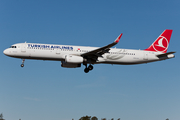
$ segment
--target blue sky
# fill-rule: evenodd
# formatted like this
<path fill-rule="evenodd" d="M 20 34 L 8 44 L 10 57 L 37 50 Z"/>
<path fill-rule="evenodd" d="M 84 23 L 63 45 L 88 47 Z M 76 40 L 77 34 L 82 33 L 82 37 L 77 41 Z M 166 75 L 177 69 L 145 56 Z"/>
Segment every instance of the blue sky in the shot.
<path fill-rule="evenodd" d="M 180 31 L 179 27 L 180 15 L 180 0 L 163 1 L 165 0 L 128 0 L 124 1 L 116 0 L 110 1 L 98 0 L 86 1 L 82 0 L 76 1 L 71 0 L 67 1 L 49 0 L 0 0 L 0 39 L 1 43 L 0 52 L 0 113 L 3 113 L 5 120 L 47 120 L 51 119 L 56 120 L 77 120 L 81 117 L 87 115 L 92 116 L 96 116 L 100 119 L 103 118 L 112 119 L 110 118 L 125 120 L 164 120 L 167 118 L 174 120 L 180 119 L 180 93 L 180 77 L 179 49 L 180 39 L 179 35 Z M 3 54 L 3 50 L 16 43 L 26 42 L 59 44 L 70 45 L 95 46 L 100 47 L 111 43 L 120 33 L 124 33 L 116 48 L 144 49 L 150 46 L 155 39 L 165 30 L 163 29 L 173 29 L 170 45 L 168 51 L 176 51 L 176 57 L 173 59 L 146 64 L 128 66 L 120 65 L 94 65 L 94 69 L 86 75 L 83 71 L 84 67 L 73 69 L 61 68 L 60 62 L 54 61 L 48 61 L 26 60 L 24 69 L 20 67 L 21 59 L 17 59 L 8 57 Z"/>

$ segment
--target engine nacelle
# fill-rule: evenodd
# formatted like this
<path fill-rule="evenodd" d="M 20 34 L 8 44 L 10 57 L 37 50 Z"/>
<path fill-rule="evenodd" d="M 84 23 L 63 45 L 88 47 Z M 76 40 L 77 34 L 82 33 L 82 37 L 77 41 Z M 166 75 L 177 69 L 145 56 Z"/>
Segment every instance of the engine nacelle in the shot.
<path fill-rule="evenodd" d="M 81 67 L 81 64 L 68 63 L 64 61 L 61 62 L 61 67 L 72 68 Z"/>
<path fill-rule="evenodd" d="M 83 63 L 83 59 L 84 61 L 83 57 L 71 55 L 66 55 L 65 58 L 65 62 L 70 63 Z"/>

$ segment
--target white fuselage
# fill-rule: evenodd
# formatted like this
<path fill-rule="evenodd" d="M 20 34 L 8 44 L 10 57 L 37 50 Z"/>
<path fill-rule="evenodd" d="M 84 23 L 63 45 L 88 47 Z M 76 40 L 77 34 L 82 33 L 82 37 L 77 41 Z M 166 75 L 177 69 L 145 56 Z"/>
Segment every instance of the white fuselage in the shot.
<path fill-rule="evenodd" d="M 89 47 L 83 46 L 61 45 L 45 44 L 31 43 L 21 43 L 12 45 L 10 48 L 6 49 L 3 53 L 8 56 L 23 59 L 21 66 L 22 67 L 24 67 L 24 63 L 25 59 L 50 60 L 59 61 L 61 61 L 61 66 L 63 67 L 70 68 L 74 68 L 81 67 L 82 63 L 85 67 L 84 72 L 87 73 L 92 70 L 93 70 L 93 64 L 98 64 L 102 63 L 107 64 L 125 64 L 123 65 L 139 64 L 157 61 L 173 58 L 175 56 L 172 54 L 176 52 L 167 52 L 171 35 L 172 34 L 172 30 L 166 29 L 147 49 L 143 50 L 121 49 L 111 48 L 114 46 L 119 42 L 122 35 L 122 32 L 115 40 L 115 41 L 105 46 L 101 47 Z"/>
<path fill-rule="evenodd" d="M 11 45 L 15 47 L 12 47 L 5 50 L 4 49 L 4 54 L 8 56 L 17 58 L 26 59 L 48 60 L 62 61 L 66 61 L 65 60 L 66 55 L 72 55 L 79 56 L 84 53 L 89 52 L 98 48 L 99 47 L 89 47 L 81 46 L 61 45 L 46 44 L 30 43 L 20 43 L 18 44 Z M 95 63 L 94 61 L 92 64 L 104 63 L 111 64 L 138 64 L 145 63 L 162 60 L 172 58 L 174 57 L 174 55 L 170 55 L 166 57 L 158 57 L 156 56 L 163 53 L 159 52 L 156 52 L 140 50 L 122 49 L 110 48 L 109 52 L 104 54 L 103 55 L 98 57 L 98 58 Z"/>

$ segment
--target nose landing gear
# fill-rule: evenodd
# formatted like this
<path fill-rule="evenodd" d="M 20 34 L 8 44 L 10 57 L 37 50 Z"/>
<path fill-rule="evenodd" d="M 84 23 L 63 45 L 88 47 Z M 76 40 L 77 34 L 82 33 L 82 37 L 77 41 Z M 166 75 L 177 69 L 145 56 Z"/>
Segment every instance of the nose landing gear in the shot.
<path fill-rule="evenodd" d="M 85 64 L 86 68 L 84 70 L 85 73 L 87 73 L 94 68 L 93 67 L 91 64 L 87 67 L 87 64 Z"/>
<path fill-rule="evenodd" d="M 24 63 L 25 59 L 23 59 L 22 62 L 21 67 L 24 67 Z"/>

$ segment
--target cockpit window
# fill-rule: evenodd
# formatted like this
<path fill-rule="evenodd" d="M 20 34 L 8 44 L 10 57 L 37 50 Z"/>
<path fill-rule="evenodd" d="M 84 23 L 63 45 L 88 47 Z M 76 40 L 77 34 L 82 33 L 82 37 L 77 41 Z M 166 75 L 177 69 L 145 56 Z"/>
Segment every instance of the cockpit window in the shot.
<path fill-rule="evenodd" d="M 16 48 L 16 46 L 12 46 L 9 48 Z"/>

